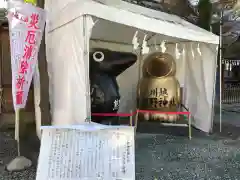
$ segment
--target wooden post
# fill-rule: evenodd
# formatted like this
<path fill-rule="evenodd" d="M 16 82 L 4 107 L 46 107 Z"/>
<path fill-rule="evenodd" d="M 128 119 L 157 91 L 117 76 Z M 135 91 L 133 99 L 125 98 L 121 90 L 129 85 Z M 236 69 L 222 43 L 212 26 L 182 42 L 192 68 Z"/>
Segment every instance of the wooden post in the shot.
<path fill-rule="evenodd" d="M 20 128 L 19 126 L 20 122 L 20 109 L 16 109 L 15 114 L 15 139 L 17 142 L 17 152 L 18 154 L 16 155 L 20 156 L 21 155 L 20 152 L 20 136 L 19 138 L 20 134 L 19 132 Z"/>

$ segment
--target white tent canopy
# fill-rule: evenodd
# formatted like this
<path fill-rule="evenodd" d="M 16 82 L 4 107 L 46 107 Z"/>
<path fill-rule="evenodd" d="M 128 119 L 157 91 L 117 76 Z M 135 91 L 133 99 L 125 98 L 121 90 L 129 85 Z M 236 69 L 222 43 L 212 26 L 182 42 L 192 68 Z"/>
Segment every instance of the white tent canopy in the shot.
<path fill-rule="evenodd" d="M 212 117 L 214 92 L 218 37 L 187 22 L 176 16 L 152 10 L 123 2 L 113 7 L 88 0 L 83 1 L 69 0 L 63 2 L 59 0 L 46 0 L 45 8 L 48 10 L 48 19 L 46 29 L 46 41 L 48 68 L 50 86 L 49 90 L 52 115 L 54 124 L 61 125 L 79 124 L 90 116 L 89 64 L 89 48 L 97 47 L 106 48 L 119 51 L 138 52 L 136 48 L 136 44 L 142 44 L 142 42 L 146 42 L 150 53 L 154 51 L 165 51 L 171 54 L 175 57 L 177 65 L 177 77 L 181 85 L 184 89 L 183 103 L 189 108 L 194 118 L 193 123 L 196 127 L 206 132 L 212 131 Z M 134 110 L 136 98 L 136 87 L 138 79 L 138 62 L 128 69 L 118 77 L 121 97 L 120 112 L 129 112 L 130 109 Z M 165 41 L 165 48 L 160 47 Z"/>
<path fill-rule="evenodd" d="M 90 0 L 80 1 L 76 1 L 68 0 L 71 1 L 57 10 L 55 9 L 56 1 L 48 0 L 46 3 L 46 8 L 49 13 L 49 31 L 51 31 L 69 23 L 74 20 L 84 15 L 95 17 L 117 23 L 118 25 L 115 24 L 109 27 L 104 27 L 109 29 L 111 27 L 118 26 L 114 28 L 116 29 L 122 25 L 133 27 L 140 30 L 145 31 L 151 34 L 155 33 L 162 37 L 162 39 L 170 41 L 179 41 L 179 39 L 183 39 L 189 41 L 194 41 L 207 43 L 214 44 L 218 44 L 218 37 L 184 20 L 179 17 L 174 15 L 170 15 L 165 13 L 134 5 L 129 3 L 123 2 L 113 7 L 104 5 Z M 127 40 L 131 42 L 131 38 L 126 37 Z M 117 41 L 116 37 L 110 40 Z M 126 28 L 121 27 L 118 31 Z M 122 36 L 119 42 L 122 42 Z M 54 8 L 53 12 L 50 11 Z M 112 34 L 115 31 L 111 31 Z M 128 32 L 127 34 L 132 35 Z"/>

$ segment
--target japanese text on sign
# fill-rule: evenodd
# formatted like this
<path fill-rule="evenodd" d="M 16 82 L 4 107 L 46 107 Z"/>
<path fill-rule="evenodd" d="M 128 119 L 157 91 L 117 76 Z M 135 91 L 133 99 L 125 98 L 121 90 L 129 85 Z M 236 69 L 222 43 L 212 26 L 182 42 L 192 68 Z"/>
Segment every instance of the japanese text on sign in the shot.
<path fill-rule="evenodd" d="M 104 180 L 117 179 L 121 180 L 125 179 L 130 180 L 135 180 L 135 167 L 134 144 L 134 127 L 109 127 L 105 129 L 94 130 L 90 130 L 86 128 L 82 129 L 81 125 L 73 129 L 63 129 L 51 128 L 43 129 L 42 141 L 41 146 L 37 174 L 37 180 L 49 179 L 54 180 L 64 179 L 73 180 L 79 179 L 80 180 Z"/>

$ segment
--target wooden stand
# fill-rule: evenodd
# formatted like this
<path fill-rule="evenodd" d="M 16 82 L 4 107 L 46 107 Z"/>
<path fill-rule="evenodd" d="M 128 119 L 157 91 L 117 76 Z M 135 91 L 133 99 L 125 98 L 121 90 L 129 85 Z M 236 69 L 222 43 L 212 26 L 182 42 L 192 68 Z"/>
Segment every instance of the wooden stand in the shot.
<path fill-rule="evenodd" d="M 175 126 L 176 127 L 188 127 L 188 136 L 191 141 L 192 137 L 192 126 L 191 115 L 188 109 L 183 105 L 180 106 L 186 110 L 187 111 L 171 112 L 161 112 L 157 111 L 153 112 L 154 111 L 148 111 L 150 112 L 148 113 L 157 114 L 178 114 L 180 115 L 180 119 L 173 123 L 171 122 L 168 123 L 168 122 L 155 121 L 145 122 L 147 124 L 152 124 L 159 125 L 159 127 Z M 135 118 L 135 129 L 137 129 L 140 122 L 138 122 L 139 120 L 139 113 L 143 112 L 144 111 L 146 113 L 148 112 L 147 110 L 137 110 Z M 187 123 L 183 116 L 184 115 L 186 115 L 188 118 Z"/>

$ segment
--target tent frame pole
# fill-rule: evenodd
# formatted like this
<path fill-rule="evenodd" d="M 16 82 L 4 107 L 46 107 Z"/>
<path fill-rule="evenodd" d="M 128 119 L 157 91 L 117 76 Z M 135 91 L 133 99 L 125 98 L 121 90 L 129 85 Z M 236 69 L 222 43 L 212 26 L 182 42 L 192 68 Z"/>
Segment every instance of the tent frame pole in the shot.
<path fill-rule="evenodd" d="M 83 53 L 84 58 L 88 64 L 87 65 L 87 73 L 86 73 L 87 75 L 85 79 L 86 82 L 90 82 L 89 71 L 89 39 L 87 38 L 88 30 L 87 15 L 83 15 L 83 29 L 82 29 L 84 37 L 84 49 L 83 51 L 84 55 Z M 91 103 L 89 103 L 91 100 L 91 94 L 90 85 L 88 85 L 87 90 L 86 96 L 87 96 L 86 100 L 87 104 L 86 103 L 87 109 L 87 119 L 86 117 L 85 122 L 91 123 L 92 119 L 91 118 Z"/>
<path fill-rule="evenodd" d="M 221 10 L 220 15 L 220 20 L 219 33 L 220 31 L 219 36 L 219 74 L 220 72 L 219 76 L 220 92 L 219 105 L 220 103 L 219 107 L 220 111 L 219 120 L 219 131 L 222 132 L 222 33 L 223 17 L 223 10 Z"/>
<path fill-rule="evenodd" d="M 133 44 L 131 43 L 124 43 L 116 41 L 102 40 L 103 39 L 90 38 L 90 41 L 98 42 L 109 43 L 111 44 L 112 42 L 112 44 L 121 45 L 133 46 Z M 165 44 L 170 44 L 183 43 L 187 43 L 192 42 L 194 41 L 186 40 L 180 40 L 182 41 L 172 42 L 167 42 L 166 40 Z M 149 44 L 148 46 L 150 47 L 158 45 L 157 46 L 162 45 L 158 43 L 157 43 L 155 44 Z"/>
<path fill-rule="evenodd" d="M 139 60 L 138 65 L 138 82 L 137 80 L 138 84 L 141 78 L 141 74 L 142 60 L 143 59 L 142 55 L 143 57 L 142 48 L 143 50 L 142 45 L 141 43 L 138 48 L 138 54 L 137 52 L 138 58 L 138 62 Z M 137 129 L 138 122 L 139 110 L 138 112 L 139 108 L 140 107 L 138 107 L 140 103 L 139 94 L 140 94 L 140 90 L 138 88 L 137 91 L 137 104 L 136 108 L 135 123 L 135 132 Z"/>

